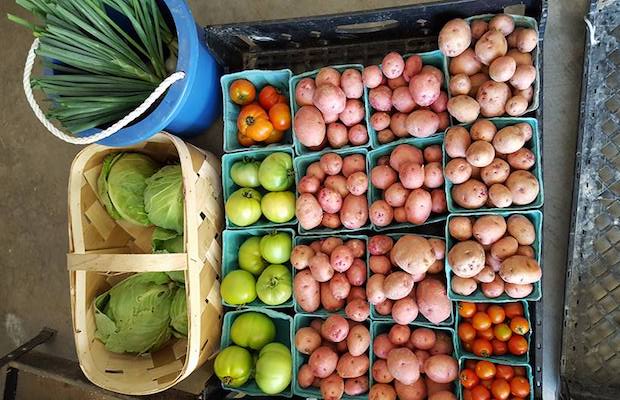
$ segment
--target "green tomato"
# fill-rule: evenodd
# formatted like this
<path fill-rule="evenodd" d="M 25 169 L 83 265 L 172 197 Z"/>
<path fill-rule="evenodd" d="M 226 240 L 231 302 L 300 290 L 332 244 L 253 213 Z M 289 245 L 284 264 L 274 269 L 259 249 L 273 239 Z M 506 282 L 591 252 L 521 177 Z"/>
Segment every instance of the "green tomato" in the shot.
<path fill-rule="evenodd" d="M 231 340 L 237 345 L 255 350 L 260 350 L 275 339 L 276 335 L 276 327 L 273 321 L 265 314 L 257 312 L 246 312 L 239 315 L 232 324 L 230 332 Z"/>
<path fill-rule="evenodd" d="M 230 171 L 231 177 L 234 183 L 242 187 L 251 188 L 261 186 L 258 177 L 258 173 L 260 165 L 259 161 L 254 161 L 250 159 L 245 159 L 242 161 L 238 161 L 233 164 Z"/>
<path fill-rule="evenodd" d="M 222 281 L 220 288 L 221 296 L 226 303 L 234 305 L 241 305 L 249 303 L 255 300 L 257 296 L 256 287 L 256 282 L 254 276 L 249 272 L 242 270 L 234 270 L 227 274 Z"/>
<path fill-rule="evenodd" d="M 279 343 L 271 343 L 283 346 L 285 350 L 279 350 L 261 351 L 255 367 L 255 380 L 259 388 L 266 394 L 276 394 L 281 392 L 289 386 L 292 378 L 292 359 L 290 351 L 284 346 Z"/>
<path fill-rule="evenodd" d="M 283 223 L 289 221 L 295 217 L 295 195 L 291 192 L 285 191 L 283 192 L 271 192 L 266 194 L 261 201 L 261 209 L 264 216 L 270 221 L 276 223 Z"/>
<path fill-rule="evenodd" d="M 292 294 L 292 288 L 291 284 L 292 278 L 289 268 L 283 265 L 269 265 L 259 277 L 256 284 L 256 291 L 259 298 L 265 304 L 273 306 L 282 304 L 288 300 Z"/>
<path fill-rule="evenodd" d="M 225 209 L 226 214 L 232 223 L 238 226 L 247 226 L 252 224 L 259 220 L 261 216 L 261 194 L 256 190 L 249 188 L 242 188 L 233 193 L 226 202 Z"/>
<path fill-rule="evenodd" d="M 270 263 L 275 264 L 282 264 L 289 261 L 292 248 L 292 239 L 290 234 L 286 232 L 276 232 L 263 236 L 260 240 L 260 253 L 263 258 Z"/>
<path fill-rule="evenodd" d="M 240 387 L 248 381 L 251 375 L 253 367 L 253 358 L 249 351 L 241 347 L 232 345 L 222 350 L 216 357 L 214 365 L 214 370 L 217 377 L 221 380 L 224 385 L 235 388 Z"/>
<path fill-rule="evenodd" d="M 258 357 L 262 357 L 265 354 L 270 352 L 274 352 L 283 354 L 283 356 L 290 356 L 291 352 L 289 348 L 283 344 L 278 342 L 272 342 L 263 347 L 259 353 L 258 352 Z"/>
<path fill-rule="evenodd" d="M 256 276 L 260 275 L 260 274 L 269 263 L 262 258 L 260 247 L 261 238 L 257 236 L 248 238 L 239 248 L 238 259 L 240 268 L 249 272 Z"/>
<path fill-rule="evenodd" d="M 277 152 L 269 155 L 261 162 L 258 172 L 258 178 L 260 185 L 268 191 L 283 191 L 291 187 L 294 183 L 294 174 L 292 157 L 289 154 L 281 152 Z"/>

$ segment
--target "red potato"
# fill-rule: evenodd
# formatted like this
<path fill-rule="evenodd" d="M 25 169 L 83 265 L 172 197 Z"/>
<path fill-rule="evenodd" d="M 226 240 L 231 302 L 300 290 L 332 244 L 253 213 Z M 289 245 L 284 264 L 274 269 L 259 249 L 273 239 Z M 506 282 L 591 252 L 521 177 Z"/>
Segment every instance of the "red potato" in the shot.
<path fill-rule="evenodd" d="M 369 240 L 368 246 L 368 250 L 371 255 L 383 255 L 388 254 L 393 247 L 394 243 L 393 239 L 386 235 L 373 235 Z"/>
<path fill-rule="evenodd" d="M 354 286 L 360 286 L 364 284 L 366 280 L 366 267 L 364 262 L 360 258 L 355 258 L 350 268 L 346 272 L 346 276 L 350 284 Z"/>
<path fill-rule="evenodd" d="M 470 179 L 472 171 L 472 166 L 463 158 L 454 158 L 446 164 L 445 173 L 446 179 L 455 184 L 461 184 Z"/>
<path fill-rule="evenodd" d="M 414 162 L 421 165 L 424 163 L 423 154 L 421 150 L 414 146 L 407 144 L 400 144 L 394 148 L 390 154 L 389 159 L 389 164 L 395 171 L 399 171 L 402 166 L 410 162 Z"/>
<path fill-rule="evenodd" d="M 330 264 L 329 256 L 323 253 L 317 253 L 309 260 L 309 269 L 311 273 L 313 278 L 318 282 L 327 282 L 333 277 L 334 271 Z"/>
<path fill-rule="evenodd" d="M 384 301 L 374 306 L 377 313 L 381 315 L 390 315 L 392 311 L 393 304 L 394 302 L 393 301 L 389 299 L 385 299 Z"/>
<path fill-rule="evenodd" d="M 451 75 L 456 75 L 463 74 L 467 76 L 471 76 L 476 74 L 480 72 L 482 67 L 482 63 L 477 59 L 475 53 L 473 49 L 467 49 L 458 56 L 454 58 L 450 59 L 449 66 L 449 71 Z"/>
<path fill-rule="evenodd" d="M 413 277 L 406 272 L 402 271 L 395 271 L 385 277 L 383 284 L 383 290 L 387 299 L 396 300 L 407 297 L 413 288 L 414 284 Z"/>
<path fill-rule="evenodd" d="M 411 331 L 409 327 L 405 325 L 400 325 L 396 324 L 391 327 L 388 333 L 388 337 L 393 344 L 397 346 L 404 345 L 408 341 L 410 337 Z"/>
<path fill-rule="evenodd" d="M 338 375 L 344 378 L 355 378 L 366 374 L 369 368 L 369 358 L 365 354 L 354 356 L 347 352 L 342 355 L 339 360 L 337 366 L 337 371 Z"/>
<path fill-rule="evenodd" d="M 373 361 L 372 370 L 372 374 L 374 382 L 383 383 L 388 383 L 393 382 L 394 378 L 389 371 L 387 367 L 387 363 L 385 359 L 378 359 Z"/>
<path fill-rule="evenodd" d="M 488 283 L 481 283 L 481 289 L 484 295 L 488 298 L 495 298 L 501 296 L 504 291 L 504 282 L 500 276 L 497 273 L 493 281 Z"/>
<path fill-rule="evenodd" d="M 532 293 L 534 287 L 531 283 L 525 284 L 521 284 L 505 283 L 504 288 L 506 294 L 511 297 L 517 299 L 521 299 L 526 297 Z"/>
<path fill-rule="evenodd" d="M 333 277 L 329 280 L 329 286 L 333 297 L 337 299 L 345 299 L 348 297 L 351 287 L 351 286 L 344 273 L 335 273 Z"/>
<path fill-rule="evenodd" d="M 427 273 L 432 274 L 439 273 L 443 271 L 444 269 L 444 264 L 443 260 L 436 260 L 429 268 L 427 272 Z M 422 280 L 425 276 L 424 274 L 420 280 Z"/>
<path fill-rule="evenodd" d="M 476 100 L 469 96 L 465 95 L 457 95 L 449 100 L 447 104 L 448 112 L 456 119 L 460 122 L 465 123 L 469 123 L 474 121 L 477 119 L 480 112 L 480 106 Z"/>
<path fill-rule="evenodd" d="M 347 98 L 352 99 L 357 99 L 362 97 L 364 88 L 361 73 L 355 69 L 350 68 L 343 71 L 341 75 L 340 84 Z"/>
<path fill-rule="evenodd" d="M 363 68 L 362 76 L 363 82 L 365 86 L 371 89 L 378 87 L 382 82 L 383 74 L 379 66 L 374 65 Z"/>
<path fill-rule="evenodd" d="M 405 81 L 409 81 L 411 77 L 417 74 L 421 71 L 423 64 L 422 58 L 418 55 L 413 55 L 408 57 L 405 61 L 405 68 L 403 72 L 403 76 Z"/>
<path fill-rule="evenodd" d="M 330 263 L 333 269 L 338 272 L 345 272 L 352 266 L 354 259 L 353 253 L 349 247 L 345 245 L 340 245 L 333 249 L 330 255 Z"/>
<path fill-rule="evenodd" d="M 345 177 L 349 177 L 351 175 L 356 172 L 365 172 L 365 159 L 363 155 L 359 154 L 351 154 L 343 158 L 343 163 L 341 172 Z"/>
<path fill-rule="evenodd" d="M 486 21 L 482 20 L 475 20 L 470 22 L 470 24 L 472 36 L 473 39 L 478 40 L 488 29 L 488 24 Z"/>
<path fill-rule="evenodd" d="M 368 95 L 368 99 L 373 109 L 380 111 L 390 111 L 392 107 L 392 90 L 388 86 L 382 85 L 377 87 L 370 90 Z"/>
<path fill-rule="evenodd" d="M 378 335 L 374 338 L 373 345 L 373 351 L 375 355 L 380 359 L 387 360 L 389 352 L 397 347 L 390 341 L 388 334 L 383 333 Z"/>
<path fill-rule="evenodd" d="M 437 331 L 436 336 L 435 345 L 428 351 L 430 355 L 445 354 L 453 354 L 453 348 L 452 337 L 445 332 L 441 331 Z"/>
<path fill-rule="evenodd" d="M 320 159 L 319 163 L 323 171 L 328 175 L 337 175 L 341 172 L 343 163 L 341 156 L 335 153 L 327 153 L 322 155 Z"/>
<path fill-rule="evenodd" d="M 491 204 L 495 207 L 500 208 L 504 208 L 509 207 L 512 203 L 512 195 L 509 189 L 505 185 L 501 184 L 494 184 L 489 187 L 488 192 L 488 199 Z"/>
<path fill-rule="evenodd" d="M 423 400 L 427 398 L 427 393 L 426 386 L 423 379 L 419 379 L 412 384 L 408 385 L 402 383 L 398 380 L 394 382 L 394 387 L 399 400 Z M 419 367 L 422 368 L 422 366 Z"/>
<path fill-rule="evenodd" d="M 456 275 L 454 275 L 451 280 L 451 288 L 453 292 L 464 296 L 468 296 L 476 291 L 477 287 L 477 283 L 475 279 L 471 278 L 462 278 Z"/>
<path fill-rule="evenodd" d="M 365 249 L 366 245 L 365 242 L 360 239 L 350 239 L 344 244 L 347 246 L 352 250 L 353 256 L 357 258 L 362 257 L 365 253 Z"/>
<path fill-rule="evenodd" d="M 346 301 L 349 303 L 353 302 L 353 301 L 358 299 L 362 300 L 366 300 L 366 295 L 365 288 L 357 286 L 353 286 L 350 291 L 349 295 Z"/>
<path fill-rule="evenodd" d="M 347 321 L 341 316 L 336 314 L 334 315 L 330 315 L 323 323 L 321 327 L 321 336 L 327 340 L 336 343 L 343 342 L 341 341 L 345 340 L 349 332 L 349 325 Z"/>
<path fill-rule="evenodd" d="M 527 171 L 518 170 L 513 172 L 512 172 L 505 182 L 506 187 L 511 191 L 513 203 L 516 205 L 524 205 L 529 204 L 535 201 L 539 193 L 540 189 L 538 181 L 534 175 Z"/>
<path fill-rule="evenodd" d="M 435 79 L 439 81 L 440 85 L 443 84 L 443 72 L 438 68 L 432 65 L 424 65 L 419 73 L 424 74 L 429 74 L 435 77 Z"/>
<path fill-rule="evenodd" d="M 363 121 L 365 116 L 365 111 L 363 103 L 357 99 L 348 99 L 345 104 L 344 110 L 336 116 L 335 120 L 339 118 L 341 122 L 348 127 L 355 125 Z"/>
<path fill-rule="evenodd" d="M 322 246 L 323 240 L 316 240 L 312 242 L 311 241 L 310 246 L 315 253 L 322 252 Z"/>
<path fill-rule="evenodd" d="M 507 36 L 513 32 L 515 28 L 515 24 L 513 19 L 510 15 L 504 14 L 497 14 L 492 17 L 488 24 L 489 30 L 496 30 L 500 32 L 505 36 Z"/>
<path fill-rule="evenodd" d="M 307 364 L 303 364 L 300 368 L 297 374 L 297 379 L 299 386 L 303 388 L 307 388 L 311 386 L 315 378 L 315 377 L 309 365 Z"/>
<path fill-rule="evenodd" d="M 383 255 L 372 255 L 369 259 L 369 265 L 370 269 L 373 273 L 382 274 L 386 274 L 390 272 L 391 268 L 391 263 L 389 258 Z"/>
<path fill-rule="evenodd" d="M 532 137 L 533 133 L 532 126 L 527 123 L 521 123 L 514 125 L 514 126 L 520 129 L 522 135 L 526 142 L 530 140 Z"/>
<path fill-rule="evenodd" d="M 406 126 L 406 121 L 408 114 L 399 112 L 392 114 L 390 122 L 390 129 L 396 137 L 408 137 L 409 135 Z"/>
<path fill-rule="evenodd" d="M 515 59 L 517 65 L 533 65 L 533 60 L 532 56 L 529 52 L 523 53 L 525 52 L 521 52 L 516 49 L 512 49 L 508 51 L 507 56 L 509 56 Z"/>
<path fill-rule="evenodd" d="M 440 280 L 427 278 L 417 284 L 416 295 L 417 304 L 419 308 L 419 312 L 431 322 L 435 324 L 438 324 L 450 317 L 451 311 L 451 303 L 447 296 L 446 286 Z"/>
<path fill-rule="evenodd" d="M 331 375 L 335 371 L 337 364 L 338 356 L 334 350 L 326 346 L 321 346 L 314 351 L 310 356 L 308 364 L 309 365 L 314 376 L 320 378 L 325 378 Z"/>
<path fill-rule="evenodd" d="M 326 133 L 328 142 L 330 146 L 334 148 L 338 148 L 342 147 L 348 143 L 347 128 L 343 124 L 336 122 L 331 122 L 327 127 Z"/>
<path fill-rule="evenodd" d="M 531 86 L 536 78 L 536 68 L 531 65 L 527 65 L 521 64 L 517 66 L 514 74 L 509 81 L 512 86 L 517 89 L 523 90 Z"/>
<path fill-rule="evenodd" d="M 413 346 L 418 349 L 423 350 L 429 350 L 435 345 L 436 339 L 436 335 L 434 331 L 428 328 L 417 328 L 412 331 L 409 339 Z"/>
<path fill-rule="evenodd" d="M 342 198 L 339 193 L 332 189 L 325 187 L 319 191 L 318 196 L 318 200 L 321 207 L 326 213 L 337 213 L 341 209 L 342 205 Z"/>
<path fill-rule="evenodd" d="M 344 227 L 348 229 L 358 229 L 365 225 L 368 220 L 368 206 L 366 196 L 358 196 L 350 194 L 345 197 L 340 213 L 340 219 Z"/>
<path fill-rule="evenodd" d="M 449 89 L 452 95 L 456 96 L 457 95 L 466 95 L 470 92 L 471 88 L 471 82 L 469 76 L 463 73 L 459 73 L 451 77 L 449 83 Z"/>
<path fill-rule="evenodd" d="M 444 190 L 442 189 L 435 189 L 431 191 L 431 200 L 432 204 L 431 209 L 432 213 L 439 214 L 443 214 L 447 212 L 447 202 Z"/>
<path fill-rule="evenodd" d="M 425 377 L 425 382 L 427 389 L 428 396 L 432 396 L 437 393 L 440 393 L 444 391 L 452 391 L 453 387 L 452 383 L 439 383 L 435 382 L 431 379 L 429 377 Z"/>
<path fill-rule="evenodd" d="M 441 162 L 442 160 L 442 153 L 441 146 L 439 145 L 432 145 L 425 147 L 423 151 L 424 160 L 427 162 Z"/>
<path fill-rule="evenodd" d="M 323 240 L 322 239 L 320 251 L 323 253 L 327 254 L 329 256 L 331 255 L 335 248 L 344 244 L 343 240 L 341 238 L 335 237 L 329 237 Z"/>
<path fill-rule="evenodd" d="M 339 114 L 344 111 L 346 103 L 346 97 L 342 89 L 338 86 L 328 83 L 317 85 L 317 87 L 314 92 L 313 99 L 313 104 L 325 115 L 330 115 Z"/>
<path fill-rule="evenodd" d="M 457 400 L 457 399 L 456 395 L 451 391 L 449 391 L 445 390 L 447 391 L 442 391 L 434 393 L 433 395 L 429 396 L 428 400 Z"/>
<path fill-rule="evenodd" d="M 434 74 L 421 72 L 410 79 L 409 84 L 409 91 L 415 103 L 422 107 L 429 106 L 436 101 L 440 94 L 441 88 L 441 83 Z"/>
<path fill-rule="evenodd" d="M 386 299 L 385 293 L 383 290 L 383 284 L 385 277 L 384 275 L 375 273 L 368 278 L 366 288 L 366 292 L 367 298 L 369 303 L 374 305 L 380 303 Z"/>
<path fill-rule="evenodd" d="M 450 383 L 457 379 L 458 375 L 458 363 L 453 357 L 443 354 L 435 355 L 428 358 L 425 362 L 424 369 L 427 377 L 438 383 Z"/>
<path fill-rule="evenodd" d="M 372 168 L 371 173 L 371 184 L 380 189 L 386 189 L 396 182 L 397 178 L 396 171 L 387 165 L 380 165 Z"/>
<path fill-rule="evenodd" d="M 395 52 L 390 52 L 385 55 L 382 61 L 381 67 L 382 71 L 386 78 L 390 79 L 394 79 L 398 77 L 403 73 L 405 66 L 405 62 L 401 55 Z"/>
<path fill-rule="evenodd" d="M 479 119 L 471 126 L 470 131 L 471 139 L 475 141 L 481 140 L 489 142 L 493 142 L 492 141 L 497 131 L 497 129 L 494 124 L 490 121 L 485 119 Z"/>
<path fill-rule="evenodd" d="M 416 189 L 421 187 L 424 185 L 425 177 L 425 167 L 422 165 L 415 162 L 408 162 L 401 165 L 399 172 L 399 178 L 401 186 L 405 189 Z M 399 200 L 397 207 L 404 206 L 406 199 L 401 204 Z M 401 192 L 400 197 L 406 194 Z M 387 193 L 384 193 L 384 197 L 386 197 Z"/>
<path fill-rule="evenodd" d="M 471 143 L 471 139 L 468 131 L 464 128 L 460 126 L 456 126 L 451 128 L 446 132 L 444 140 L 445 149 L 448 156 L 452 158 L 465 158 L 467 150 Z"/>
<path fill-rule="evenodd" d="M 393 217 L 393 209 L 386 201 L 382 200 L 377 200 L 370 205 L 369 212 L 369 218 L 372 224 L 376 226 L 382 227 L 391 224 Z"/>
<path fill-rule="evenodd" d="M 391 311 L 392 317 L 397 324 L 405 325 L 411 323 L 417 318 L 419 311 L 416 301 L 410 297 L 405 297 L 394 302 Z"/>
<path fill-rule="evenodd" d="M 489 65 L 494 60 L 499 57 L 506 55 L 508 49 L 506 40 L 504 36 L 501 32 L 494 30 L 489 30 L 475 43 L 475 52 L 477 59 L 485 65 Z"/>
<path fill-rule="evenodd" d="M 506 236 L 493 243 L 490 250 L 492 256 L 499 260 L 503 260 L 511 256 L 516 254 L 518 250 L 519 244 L 515 238 L 511 236 Z"/>
<path fill-rule="evenodd" d="M 304 245 L 298 245 L 293 248 L 291 253 L 290 260 L 291 264 L 295 269 L 299 270 L 303 270 L 309 266 L 310 259 L 314 256 L 315 252 L 310 246 Z"/>
<path fill-rule="evenodd" d="M 380 131 L 385 129 L 389 127 L 390 121 L 390 116 L 388 113 L 384 112 L 376 112 L 371 116 L 370 121 L 371 127 L 377 131 Z"/>
<path fill-rule="evenodd" d="M 506 114 L 513 116 L 519 116 L 523 115 L 526 111 L 528 106 L 528 100 L 524 96 L 518 95 L 512 97 L 508 99 L 505 106 Z"/>
<path fill-rule="evenodd" d="M 456 57 L 468 48 L 471 43 L 471 30 L 469 24 L 464 20 L 459 18 L 455 18 L 446 23 L 441 30 L 438 37 L 438 42 L 439 48 L 443 54 L 449 57 Z"/>
<path fill-rule="evenodd" d="M 490 164 L 485 167 L 481 168 L 480 173 L 481 178 L 486 185 L 490 186 L 497 183 L 501 183 L 506 180 L 510 173 L 510 165 L 505 161 L 496 157 Z"/>
<path fill-rule="evenodd" d="M 420 376 L 418 359 L 412 351 L 406 348 L 397 348 L 392 350 L 388 353 L 387 362 L 388 372 L 397 380 L 407 385 L 412 384 L 418 380 Z"/>
<path fill-rule="evenodd" d="M 346 185 L 346 178 L 341 175 L 332 175 L 334 176 L 329 176 L 325 179 L 324 184 L 325 187 L 330 188 L 334 190 L 340 194 L 343 198 L 347 196 L 349 192 Z"/>
<path fill-rule="evenodd" d="M 303 193 L 297 198 L 296 205 L 296 216 L 298 219 L 301 227 L 308 230 L 312 229 L 320 225 L 323 217 L 323 211 L 317 199 L 311 194 L 307 193 Z"/>
<path fill-rule="evenodd" d="M 439 97 L 430 106 L 432 111 L 436 113 L 440 113 L 441 112 L 446 111 L 447 107 L 448 97 L 446 92 L 442 91 L 441 90 Z"/>
<path fill-rule="evenodd" d="M 402 75 L 401 75 L 394 79 L 387 79 L 387 84 L 389 88 L 393 90 L 399 87 L 406 87 L 408 86 L 407 82 Z"/>
<path fill-rule="evenodd" d="M 392 95 L 391 101 L 394 108 L 400 112 L 405 113 L 409 113 L 414 110 L 416 104 L 413 99 L 407 86 L 399 86 L 393 90 Z"/>
<path fill-rule="evenodd" d="M 472 143 L 467 149 L 465 156 L 468 163 L 475 167 L 481 168 L 485 167 L 489 165 L 493 162 L 495 155 L 495 147 L 488 142 L 480 140 Z"/>
<path fill-rule="evenodd" d="M 494 117 L 503 115 L 505 111 L 505 106 L 506 102 L 511 95 L 510 89 L 506 83 L 489 80 L 483 83 L 478 90 L 476 98 L 481 108 L 481 114 L 486 117 Z"/>
<path fill-rule="evenodd" d="M 392 207 L 403 207 L 406 201 L 409 191 L 404 187 L 402 183 L 396 182 L 386 189 L 383 194 L 384 200 Z M 423 184 L 423 174 L 422 172 L 420 179 Z M 417 165 L 416 163 L 412 165 Z"/>
<path fill-rule="evenodd" d="M 370 346 L 371 339 L 369 331 L 365 326 L 360 324 L 353 326 L 350 330 L 346 340 L 348 350 L 350 354 L 354 356 L 358 356 L 363 354 L 367 351 Z"/>
<path fill-rule="evenodd" d="M 489 67 L 489 75 L 494 81 L 501 82 L 505 82 L 510 80 L 514 74 L 517 66 L 516 62 L 513 57 L 507 56 L 499 57 L 492 61 Z"/>
<path fill-rule="evenodd" d="M 313 146 L 318 146 L 322 144 L 326 133 L 325 122 L 321 113 L 316 107 L 308 105 L 309 106 L 303 106 L 295 113 L 294 122 L 294 132 L 298 139 L 303 145 L 308 147 Z"/>
<path fill-rule="evenodd" d="M 330 67 L 322 67 L 318 72 L 315 78 L 315 82 L 317 87 L 324 84 L 331 84 L 336 86 L 340 86 L 341 82 L 341 76 L 339 71 L 334 68 Z"/>
<path fill-rule="evenodd" d="M 338 216 L 338 214 L 332 213 L 324 213 L 323 216 L 321 224 L 322 226 L 333 229 L 339 228 L 341 226 L 341 222 Z"/>
<path fill-rule="evenodd" d="M 470 179 L 462 184 L 453 186 L 452 191 L 452 197 L 456 204 L 464 208 L 471 209 L 481 208 L 487 201 L 488 197 L 487 187 L 481 182 L 475 179 Z"/>
<path fill-rule="evenodd" d="M 463 241 L 467 240 L 471 238 L 473 234 L 473 225 L 471 219 L 467 217 L 462 216 L 458 216 L 450 219 L 448 224 L 448 228 L 450 235 L 459 241 Z"/>
<path fill-rule="evenodd" d="M 320 329 L 323 322 L 323 320 L 319 318 L 315 318 L 311 321 L 310 326 L 310 327 L 314 329 L 318 332 L 320 332 Z"/>
<path fill-rule="evenodd" d="M 307 167 L 306 172 L 306 176 L 313 177 L 317 178 L 321 183 L 325 178 L 326 174 L 325 173 L 322 169 L 319 162 L 318 161 L 312 163 Z"/>
<path fill-rule="evenodd" d="M 350 396 L 355 396 L 363 394 L 369 391 L 369 382 L 367 376 L 360 376 L 362 377 L 355 378 L 345 379 L 344 393 Z"/>
<path fill-rule="evenodd" d="M 499 272 L 501 265 L 501 260 L 499 260 L 492 256 L 492 255 L 489 250 L 485 254 L 485 261 L 486 265 L 490 266 L 493 271 L 495 272 Z"/>
<path fill-rule="evenodd" d="M 415 277 L 426 272 L 436 259 L 433 248 L 427 239 L 421 236 L 412 234 L 407 234 L 398 239 L 391 251 L 390 256 L 392 263 Z M 416 252 L 411 252 L 411 248 L 415 248 Z"/>
<path fill-rule="evenodd" d="M 526 148 L 522 148 L 513 153 L 507 155 L 507 160 L 509 165 L 513 168 L 519 170 L 529 170 L 534 166 L 535 162 L 535 157 L 534 153 L 530 150 Z"/>
<path fill-rule="evenodd" d="M 474 98 L 476 98 L 479 91 L 480 86 L 484 83 L 490 80 L 489 76 L 485 73 L 480 72 L 469 77 L 470 78 L 471 86 L 470 93 L 469 91 L 468 95 Z"/>
<path fill-rule="evenodd" d="M 385 129 L 378 132 L 377 133 L 377 139 L 380 144 L 383 144 L 388 143 L 394 141 L 396 137 L 393 132 L 389 129 Z"/>
<path fill-rule="evenodd" d="M 338 121 L 339 117 L 339 114 L 337 113 L 323 113 L 323 117 L 326 124 L 329 124 Z M 321 146 L 321 148 L 323 147 L 325 146 Z"/>
<path fill-rule="evenodd" d="M 373 385 L 370 389 L 368 396 L 369 400 L 396 400 L 396 392 L 392 386 L 387 384 L 378 383 Z"/>
<path fill-rule="evenodd" d="M 435 112 L 427 110 L 416 110 L 409 114 L 405 122 L 407 131 L 412 136 L 421 138 L 430 136 L 437 132 L 439 127 L 439 118 Z"/>
<path fill-rule="evenodd" d="M 338 374 L 334 373 L 324 379 L 320 383 L 320 390 L 322 399 L 327 400 L 337 400 L 341 399 L 344 392 L 344 380 Z"/>
<path fill-rule="evenodd" d="M 418 225 L 427 221 L 430 216 L 432 208 L 432 201 L 430 193 L 420 187 L 411 191 L 405 204 L 405 210 L 407 214 L 407 218 L 408 222 Z"/>
<path fill-rule="evenodd" d="M 296 103 L 300 106 L 313 105 L 312 99 L 316 88 L 315 81 L 311 78 L 302 78 L 297 84 L 295 91 L 295 97 Z"/>
<path fill-rule="evenodd" d="M 484 283 L 488 283 L 493 281 L 495 276 L 495 273 L 491 267 L 487 266 L 486 266 L 476 275 L 472 278 L 478 282 Z"/>
<path fill-rule="evenodd" d="M 347 188 L 349 192 L 355 195 L 362 195 L 367 192 L 368 184 L 368 179 L 367 175 L 363 172 L 357 172 L 350 175 L 347 179 Z"/>
<path fill-rule="evenodd" d="M 368 142 L 368 133 L 365 125 L 360 124 L 356 124 L 349 128 L 348 133 L 348 138 L 350 143 L 355 146 L 362 145 Z"/>
<path fill-rule="evenodd" d="M 450 123 L 450 116 L 448 112 L 449 111 L 442 111 L 444 112 L 437 113 L 437 115 L 439 119 L 439 125 L 438 130 L 443 132 L 444 131 L 449 127 Z"/>
<path fill-rule="evenodd" d="M 440 188 L 444 183 L 443 173 L 441 164 L 438 162 L 429 162 L 424 167 L 424 186 L 430 189 Z"/>
<path fill-rule="evenodd" d="M 296 332 L 295 337 L 295 346 L 297 350 L 303 354 L 309 355 L 321 346 L 321 336 L 316 330 L 311 327 L 302 327 Z"/>
<path fill-rule="evenodd" d="M 536 48 L 538 41 L 538 33 L 533 29 L 527 28 L 529 29 L 524 29 L 520 30 L 516 38 L 516 46 L 519 52 L 528 53 L 532 51 Z"/>
<path fill-rule="evenodd" d="M 315 193 L 319 190 L 320 186 L 320 180 L 313 176 L 303 176 L 299 182 L 298 187 L 298 192 L 303 194 L 304 193 Z"/>
<path fill-rule="evenodd" d="M 491 245 L 503 237 L 507 229 L 507 224 L 505 218 L 499 215 L 485 215 L 476 219 L 473 225 L 472 230 L 474 238 L 482 245 Z"/>

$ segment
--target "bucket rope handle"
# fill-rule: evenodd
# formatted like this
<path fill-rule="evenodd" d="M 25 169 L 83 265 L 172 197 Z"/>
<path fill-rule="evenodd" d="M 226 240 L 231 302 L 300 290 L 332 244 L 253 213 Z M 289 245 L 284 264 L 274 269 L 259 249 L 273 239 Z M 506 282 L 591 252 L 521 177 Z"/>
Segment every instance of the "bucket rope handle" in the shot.
<path fill-rule="evenodd" d="M 63 132 L 52 124 L 46 117 L 34 98 L 30 80 L 36 54 L 35 52 L 39 46 L 39 40 L 37 37 L 33 42 L 28 53 L 24 69 L 23 80 L 23 86 L 26 98 L 37 119 L 41 122 L 46 129 L 58 138 L 66 142 L 74 144 L 90 144 L 106 138 L 112 135 L 131 123 L 151 107 L 173 83 L 182 79 L 185 77 L 185 72 L 181 71 L 175 72 L 162 81 L 159 85 L 139 106 L 124 117 L 106 129 L 92 135 L 84 137 L 76 137 Z"/>

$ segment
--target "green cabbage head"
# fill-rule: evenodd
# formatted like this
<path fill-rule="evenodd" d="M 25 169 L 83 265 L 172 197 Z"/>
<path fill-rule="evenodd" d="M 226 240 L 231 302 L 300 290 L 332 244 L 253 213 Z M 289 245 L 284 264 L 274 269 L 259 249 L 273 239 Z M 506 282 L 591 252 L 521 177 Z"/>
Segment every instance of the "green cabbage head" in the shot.
<path fill-rule="evenodd" d="M 170 324 L 170 310 L 177 287 L 165 272 L 146 272 L 132 275 L 95 299 L 95 306 L 96 338 L 102 341 L 106 349 L 112 352 L 119 353 L 127 352 L 134 353 L 143 353 L 157 350 L 170 339 L 172 332 Z"/>
<path fill-rule="evenodd" d="M 184 220 L 184 205 L 183 182 L 181 169 L 181 165 L 170 165 L 162 168 L 146 180 L 146 187 L 144 191 L 144 206 L 149 220 L 157 226 L 166 229 L 175 231 L 180 234 L 183 234 Z"/>
<path fill-rule="evenodd" d="M 176 337 L 187 337 L 188 329 L 188 325 L 187 308 L 185 288 L 180 286 L 176 291 L 172 303 L 170 310 L 171 325 L 173 329 L 173 335 Z"/>
<path fill-rule="evenodd" d="M 151 224 L 144 206 L 144 191 L 147 185 L 146 180 L 158 170 L 158 164 L 148 156 L 140 153 L 115 153 L 107 156 L 104 160 L 101 172 L 98 179 L 98 194 L 108 213 L 115 219 L 123 219 L 138 225 L 147 226 Z"/>

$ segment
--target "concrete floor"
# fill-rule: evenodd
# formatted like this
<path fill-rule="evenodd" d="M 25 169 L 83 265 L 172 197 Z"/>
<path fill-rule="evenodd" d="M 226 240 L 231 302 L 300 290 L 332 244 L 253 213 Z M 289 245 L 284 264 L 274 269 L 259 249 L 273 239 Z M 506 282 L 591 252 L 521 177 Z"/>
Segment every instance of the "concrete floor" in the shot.
<path fill-rule="evenodd" d="M 0 354 L 7 352 L 37 333 L 43 325 L 59 330 L 55 341 L 41 347 L 41 351 L 68 359 L 76 359 L 71 330 L 71 323 L 65 255 L 67 248 L 66 190 L 69 164 L 79 148 L 59 141 L 48 134 L 35 118 L 26 103 L 21 86 L 21 77 L 25 56 L 32 39 L 28 32 L 3 18 L 7 12 L 22 14 L 11 0 L 1 0 L 0 5 L 0 37 L 3 43 L 0 50 L 0 86 L 3 94 L 0 98 L 0 183 L 4 188 L 0 193 L 0 212 L 3 228 L 0 233 L 3 249 L 0 256 Z M 566 251 L 569 228 L 575 142 L 577 134 L 584 34 L 583 16 L 586 11 L 586 0 L 550 0 L 545 44 L 544 81 L 544 155 L 545 171 L 544 316 L 545 320 L 544 365 L 545 399 L 556 398 Z M 287 0 L 209 0 L 189 0 L 197 20 L 202 25 L 316 15 L 410 4 L 417 1 L 393 0 L 298 0 L 292 8 Z M 195 141 L 216 152 L 221 134 L 221 125 L 216 125 L 207 134 Z"/>

